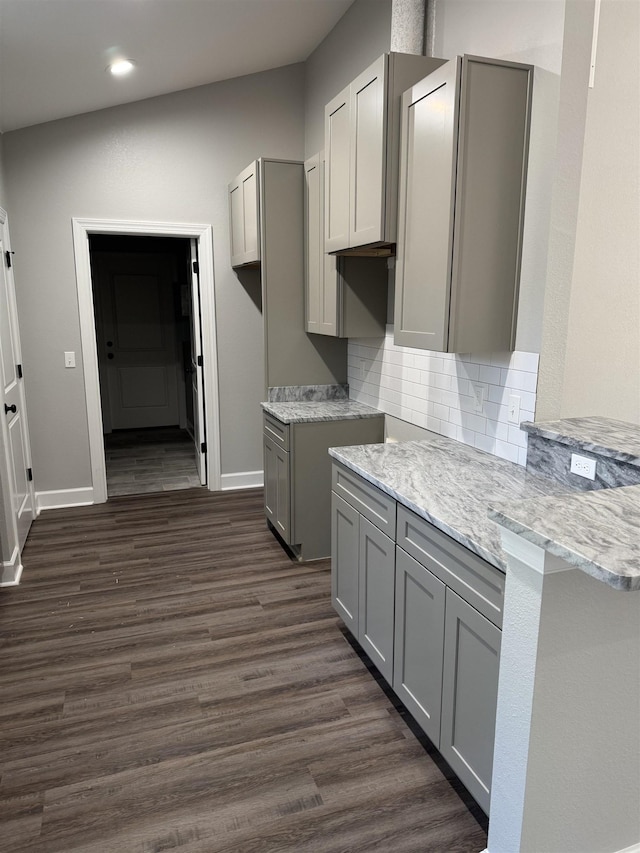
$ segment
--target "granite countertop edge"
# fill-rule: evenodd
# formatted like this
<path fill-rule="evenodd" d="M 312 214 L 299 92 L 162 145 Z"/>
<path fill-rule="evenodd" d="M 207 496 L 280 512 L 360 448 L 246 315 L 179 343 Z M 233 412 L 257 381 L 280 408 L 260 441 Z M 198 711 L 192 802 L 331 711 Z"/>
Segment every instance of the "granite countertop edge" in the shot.
<path fill-rule="evenodd" d="M 637 535 L 640 525 L 640 484 L 605 489 L 582 491 L 566 494 L 562 502 L 552 496 L 515 502 L 491 502 L 489 516 L 505 528 L 619 591 L 640 591 L 640 543 Z"/>
<path fill-rule="evenodd" d="M 305 401 L 283 402 L 262 402 L 261 406 L 263 410 L 281 422 L 286 424 L 324 422 L 329 421 L 365 419 L 384 416 L 383 412 L 363 404 L 348 400 L 340 401 Z"/>
<path fill-rule="evenodd" d="M 507 507 L 500 508 L 489 506 L 487 515 L 495 522 L 531 543 L 564 560 L 569 564 L 611 587 L 621 591 L 640 591 L 640 574 L 634 575 L 621 574 L 609 569 L 600 562 L 590 557 L 585 556 L 578 551 L 551 538 L 509 514 Z"/>
<path fill-rule="evenodd" d="M 640 455 L 613 448 L 600 442 L 583 439 L 571 435 L 567 432 L 530 421 L 525 421 L 520 424 L 521 429 L 532 435 L 541 437 L 575 449 L 593 453 L 635 466 L 640 467 Z"/>

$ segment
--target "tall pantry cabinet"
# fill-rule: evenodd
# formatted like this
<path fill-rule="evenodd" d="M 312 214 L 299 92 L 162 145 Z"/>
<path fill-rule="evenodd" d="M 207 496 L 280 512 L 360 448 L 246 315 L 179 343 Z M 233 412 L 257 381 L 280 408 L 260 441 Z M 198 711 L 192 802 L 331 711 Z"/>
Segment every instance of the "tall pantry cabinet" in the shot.
<path fill-rule="evenodd" d="M 302 162 L 260 158 L 228 185 L 229 199 L 232 263 L 242 283 L 244 267 L 259 264 L 264 340 L 265 395 L 270 387 L 342 384 L 346 382 L 346 341 L 326 337 L 312 338 L 305 332 L 304 265 L 304 168 Z M 246 234 L 253 234 L 254 228 L 258 238 L 257 260 L 246 260 L 257 256 L 255 251 L 233 254 L 234 246 L 249 245 Z M 253 206 L 252 180 L 251 175 L 255 175 L 257 188 L 257 206 Z"/>

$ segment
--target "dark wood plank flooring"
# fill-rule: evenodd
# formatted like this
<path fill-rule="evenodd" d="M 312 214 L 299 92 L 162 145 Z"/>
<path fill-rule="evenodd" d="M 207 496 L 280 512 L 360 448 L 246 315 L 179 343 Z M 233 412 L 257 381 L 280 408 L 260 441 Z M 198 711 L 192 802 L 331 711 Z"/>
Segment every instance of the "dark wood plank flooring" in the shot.
<path fill-rule="evenodd" d="M 216 494 L 200 489 L 112 499 L 105 505 L 44 513 L 34 524 L 25 549 L 22 585 L 0 590 L 0 851 L 14 853 L 146 853 L 175 850 L 185 853 L 339 853 L 479 852 L 486 846 L 486 821 L 431 748 L 413 734 L 402 711 L 346 636 L 330 604 L 330 562 L 293 563 L 264 525 L 261 490 Z"/>

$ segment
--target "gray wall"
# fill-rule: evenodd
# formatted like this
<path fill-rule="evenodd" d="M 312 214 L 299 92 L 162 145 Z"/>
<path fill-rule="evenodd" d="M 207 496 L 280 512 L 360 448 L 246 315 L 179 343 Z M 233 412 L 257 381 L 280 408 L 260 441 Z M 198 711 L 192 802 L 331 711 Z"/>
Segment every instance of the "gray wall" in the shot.
<path fill-rule="evenodd" d="M 554 199 L 553 246 L 545 305 L 543 349 L 541 357 L 537 419 L 599 415 L 640 423 L 640 110 L 640 5 L 632 0 L 605 0 L 601 5 L 594 88 L 588 89 L 594 0 L 572 0 L 568 3 L 562 94 L 563 116 L 561 142 L 563 158 L 558 164 L 557 189 Z"/>
<path fill-rule="evenodd" d="M 5 176 L 4 159 L 4 136 L 0 133 L 0 207 L 7 209 Z"/>
<path fill-rule="evenodd" d="M 340 21 L 311 55 L 305 64 L 306 83 L 305 90 L 305 157 L 311 156 L 324 148 L 324 105 L 379 56 L 390 50 L 392 0 L 356 0 Z"/>
<path fill-rule="evenodd" d="M 540 352 L 541 345 L 544 290 L 546 275 L 554 162 L 557 130 L 564 19 L 564 0 L 435 0 L 434 55 L 448 59 L 467 53 L 532 64 L 536 66 L 534 77 L 534 91 L 519 306 L 516 345 L 517 351 Z"/>
<path fill-rule="evenodd" d="M 262 320 L 258 306 L 230 268 L 228 241 L 227 182 L 257 156 L 302 159 L 304 146 L 303 68 L 295 65 L 4 134 L 4 155 L 22 334 L 36 490 L 41 491 L 86 487 L 91 484 L 84 386 L 81 367 L 64 370 L 63 351 L 81 350 L 71 228 L 71 217 L 211 223 L 213 227 L 219 363 L 222 473 L 262 469 L 259 404 L 263 394 Z"/>

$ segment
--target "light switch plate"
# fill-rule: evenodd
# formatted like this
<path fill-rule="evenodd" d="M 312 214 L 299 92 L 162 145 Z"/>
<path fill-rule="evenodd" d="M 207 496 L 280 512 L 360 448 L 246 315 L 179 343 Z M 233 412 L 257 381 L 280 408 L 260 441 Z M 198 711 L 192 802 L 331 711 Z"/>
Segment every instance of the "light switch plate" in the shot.
<path fill-rule="evenodd" d="M 71 351 L 64 353 L 64 358 L 65 368 L 75 368 L 76 364 L 75 356 L 75 352 Z"/>
<path fill-rule="evenodd" d="M 517 395 L 509 395 L 508 402 L 508 421 L 511 423 L 518 424 L 520 420 L 520 408 L 521 398 Z"/>

